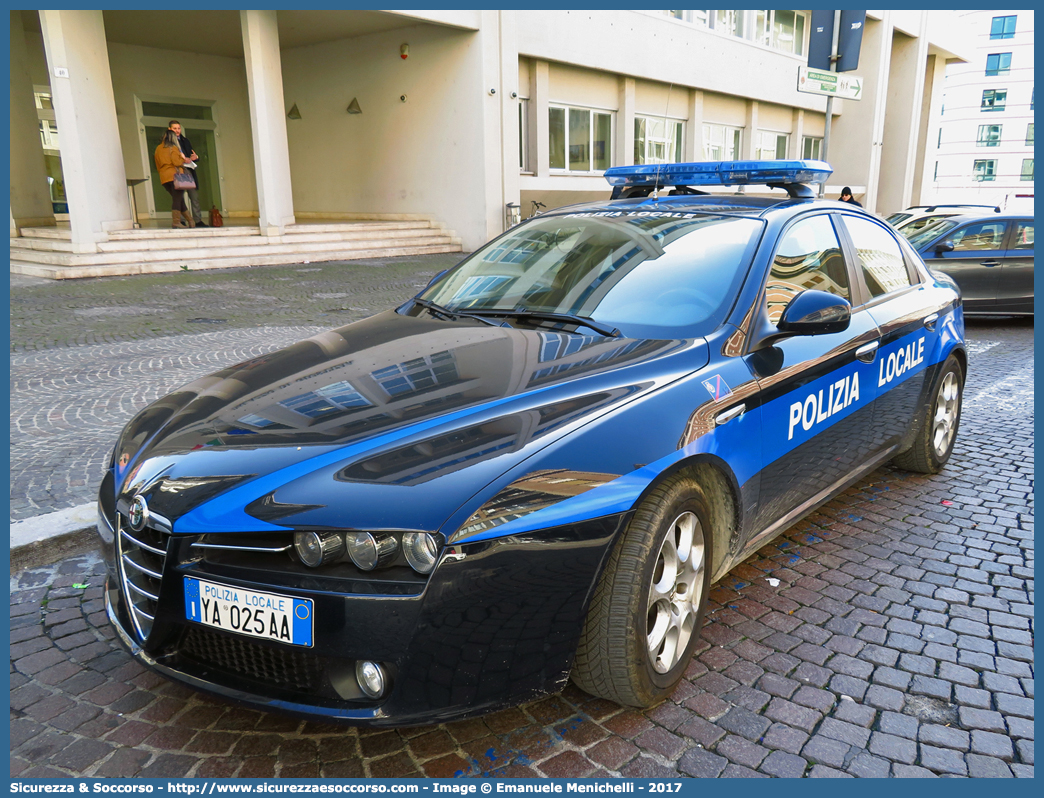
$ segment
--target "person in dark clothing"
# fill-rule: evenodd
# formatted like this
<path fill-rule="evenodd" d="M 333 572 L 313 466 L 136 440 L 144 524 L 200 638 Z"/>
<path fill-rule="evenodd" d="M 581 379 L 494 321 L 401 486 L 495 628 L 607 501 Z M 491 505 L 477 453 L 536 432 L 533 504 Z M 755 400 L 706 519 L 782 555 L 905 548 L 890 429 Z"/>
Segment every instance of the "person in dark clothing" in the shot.
<path fill-rule="evenodd" d="M 839 201 L 852 204 L 858 207 L 862 207 L 861 203 L 854 199 L 850 187 L 846 186 L 842 189 Z"/>
<path fill-rule="evenodd" d="M 196 182 L 196 188 L 187 190 L 187 194 L 192 216 L 196 227 L 209 227 L 202 220 L 198 196 L 199 176 L 196 166 L 199 157 L 195 152 L 188 138 L 182 135 L 182 127 L 177 120 L 171 120 L 168 124 L 168 129 L 174 132 L 176 136 L 185 161 L 184 166 L 191 170 Z"/>

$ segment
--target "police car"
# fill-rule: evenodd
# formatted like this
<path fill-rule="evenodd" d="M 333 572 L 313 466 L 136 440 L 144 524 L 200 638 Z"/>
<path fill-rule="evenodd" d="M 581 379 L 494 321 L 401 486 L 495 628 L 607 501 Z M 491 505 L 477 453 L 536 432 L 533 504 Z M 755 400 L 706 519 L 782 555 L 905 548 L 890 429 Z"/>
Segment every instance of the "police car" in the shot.
<path fill-rule="evenodd" d="M 809 183 L 824 180 L 831 168 L 817 161 L 674 164 L 609 169 L 613 200 L 559 209 L 510 228 L 399 307 L 201 378 L 145 409 L 122 432 L 100 490 L 98 526 L 108 563 L 107 610 L 121 642 L 139 661 L 178 682 L 252 706 L 365 726 L 433 723 L 505 707 L 562 689 L 569 679 L 593 695 L 638 708 L 659 702 L 678 685 L 698 640 L 710 585 L 740 561 L 849 484 L 889 461 L 916 472 L 937 473 L 952 455 L 966 370 L 961 295 L 946 277 L 931 274 L 907 242 L 875 217 L 844 203 L 813 201 Z M 782 191 L 767 199 L 700 187 L 766 184 Z"/>

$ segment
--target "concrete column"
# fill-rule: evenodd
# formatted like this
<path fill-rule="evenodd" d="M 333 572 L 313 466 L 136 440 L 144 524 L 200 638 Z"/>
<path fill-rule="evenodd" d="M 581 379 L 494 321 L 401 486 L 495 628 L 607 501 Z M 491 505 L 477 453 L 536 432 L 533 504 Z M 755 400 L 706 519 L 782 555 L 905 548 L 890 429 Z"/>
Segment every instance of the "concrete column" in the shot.
<path fill-rule="evenodd" d="M 517 42 L 516 12 L 512 10 L 502 10 L 498 12 L 500 29 L 499 46 L 499 55 L 500 86 L 499 90 L 502 134 L 501 171 L 500 231 L 506 228 L 506 207 L 508 203 L 520 204 L 520 181 L 519 152 L 520 144 L 518 119 L 519 103 L 517 96 L 520 92 L 518 67 L 519 61 Z"/>
<path fill-rule="evenodd" d="M 28 69 L 28 58 L 21 11 L 10 11 L 10 161 L 10 207 L 12 219 L 12 236 L 17 236 L 20 227 L 53 226 L 55 222 L 49 191 L 43 151 L 31 79 Z"/>
<path fill-rule="evenodd" d="M 483 178 L 483 224 L 480 229 L 481 241 L 471 243 L 473 248 L 498 235 L 505 229 L 505 207 L 508 201 L 506 172 L 511 169 L 514 196 L 518 198 L 517 132 L 517 102 L 509 97 L 517 82 L 517 49 L 515 49 L 513 66 L 504 54 L 505 47 L 501 37 L 506 33 L 514 39 L 514 26 L 510 23 L 510 33 L 505 29 L 503 11 L 480 11 L 481 25 L 477 33 L 478 61 L 477 81 L 479 90 L 476 94 L 478 114 L 477 118 L 482 126 L 482 151 L 480 165 Z"/>
<path fill-rule="evenodd" d="M 277 22 L 277 12 L 273 10 L 253 11 L 241 11 L 241 22 L 250 111 L 259 213 L 259 224 L 262 235 L 281 235 L 287 225 L 295 223 L 291 185 L 291 179 Z"/>
<path fill-rule="evenodd" d="M 536 163 L 531 165 L 533 171 L 538 177 L 545 178 L 550 176 L 549 129 L 549 65 L 547 61 L 533 60 L 531 70 L 531 140 L 535 142 L 535 151 Z"/>
<path fill-rule="evenodd" d="M 703 161 L 703 117 L 704 95 L 703 91 L 698 89 L 690 89 L 688 101 L 688 120 L 685 131 L 684 140 L 684 152 L 681 161 L 686 162 Z"/>
<path fill-rule="evenodd" d="M 903 78 L 890 81 L 882 140 L 881 174 L 876 207 L 884 213 L 893 213 L 911 205 L 917 162 L 923 159 L 923 142 L 921 138 L 922 103 L 928 46 L 926 31 L 927 11 L 921 11 L 920 36 L 913 37 L 894 30 L 890 62 L 890 73 Z"/>
<path fill-rule="evenodd" d="M 634 150 L 634 130 L 636 86 L 635 79 L 631 77 L 618 76 L 618 110 L 616 118 L 617 129 L 614 165 L 631 165 L 635 163 Z"/>
<path fill-rule="evenodd" d="M 804 134 L 804 109 L 793 109 L 792 116 L 791 134 L 788 157 L 791 159 L 801 159 L 803 155 L 803 150 L 802 141 Z"/>
<path fill-rule="evenodd" d="M 934 54 L 927 56 L 920 114 L 920 132 L 916 148 L 917 157 L 910 205 L 929 204 L 937 201 L 936 186 L 934 179 L 935 165 L 939 157 L 938 140 L 938 133 L 942 118 L 941 109 L 946 68 L 945 58 Z"/>
<path fill-rule="evenodd" d="M 125 170 L 120 141 L 102 12 L 74 10 L 52 11 L 39 11 L 51 86 L 52 97 L 61 146 L 62 166 L 70 215 L 72 250 L 77 253 L 97 252 L 97 243 L 107 240 L 108 231 L 130 229 L 132 225 Z"/>
<path fill-rule="evenodd" d="M 759 102 L 754 100 L 747 100 L 746 107 L 745 129 L 742 135 L 741 148 L 742 158 L 750 160 L 755 159 L 755 152 L 758 130 Z"/>

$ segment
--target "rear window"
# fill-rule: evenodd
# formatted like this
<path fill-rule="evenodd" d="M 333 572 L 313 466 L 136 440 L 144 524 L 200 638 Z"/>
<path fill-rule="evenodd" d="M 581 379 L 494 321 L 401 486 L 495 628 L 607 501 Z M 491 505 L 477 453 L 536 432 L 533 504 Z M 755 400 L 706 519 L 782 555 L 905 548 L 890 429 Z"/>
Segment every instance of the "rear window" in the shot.
<path fill-rule="evenodd" d="M 639 338 L 702 337 L 717 328 L 728 314 L 748 268 L 763 227 L 761 220 L 680 212 L 636 211 L 605 211 L 543 216 L 514 228 L 475 253 L 422 294 L 422 298 L 454 310 L 528 310 L 579 315 L 619 328 L 625 336 Z"/>

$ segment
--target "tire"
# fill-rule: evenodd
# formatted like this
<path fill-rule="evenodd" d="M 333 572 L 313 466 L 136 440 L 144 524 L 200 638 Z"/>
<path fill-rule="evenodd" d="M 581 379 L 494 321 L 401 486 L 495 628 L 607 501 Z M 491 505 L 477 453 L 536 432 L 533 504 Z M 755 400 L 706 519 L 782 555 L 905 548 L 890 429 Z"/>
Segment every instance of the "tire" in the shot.
<path fill-rule="evenodd" d="M 935 474 L 941 471 L 951 456 L 960 422 L 964 377 L 960 362 L 951 354 L 944 363 L 932 387 L 930 404 L 911 447 L 894 458 L 893 462 L 900 468 L 917 473 Z"/>
<path fill-rule="evenodd" d="M 710 584 L 712 538 L 704 492 L 696 481 L 677 474 L 661 483 L 641 502 L 625 532 L 615 545 L 594 594 L 578 648 L 572 680 L 585 692 L 628 706 L 649 707 L 670 695 L 681 679 L 691 659 L 702 626 Z"/>

